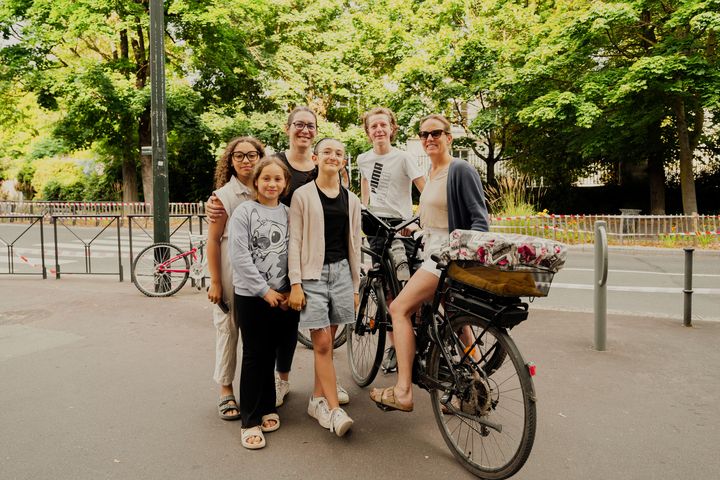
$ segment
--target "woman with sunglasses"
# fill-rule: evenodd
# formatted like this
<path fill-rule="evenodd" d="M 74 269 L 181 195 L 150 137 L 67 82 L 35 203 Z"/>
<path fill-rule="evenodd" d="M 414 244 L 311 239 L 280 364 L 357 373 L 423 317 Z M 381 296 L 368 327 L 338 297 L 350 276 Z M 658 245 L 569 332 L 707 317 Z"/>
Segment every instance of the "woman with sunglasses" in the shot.
<path fill-rule="evenodd" d="M 481 181 L 478 172 L 469 163 L 452 157 L 450 152 L 452 140 L 451 125 L 443 115 L 430 115 L 421 119 L 419 134 L 423 148 L 432 163 L 419 202 L 420 221 L 423 231 L 425 260 L 390 306 L 398 367 L 398 377 L 395 385 L 382 389 L 373 389 L 369 395 L 373 401 L 391 409 L 409 412 L 414 409 L 412 386 L 412 364 L 415 351 L 415 339 L 410 317 L 423 303 L 430 300 L 438 287 L 440 273 L 430 256 L 447 240 L 449 233 L 456 229 L 488 231 L 489 225 L 487 209 Z"/>
<path fill-rule="evenodd" d="M 228 240 L 228 220 L 240 204 L 253 198 L 252 173 L 257 160 L 264 157 L 264 148 L 258 140 L 252 137 L 238 137 L 229 141 L 225 150 L 217 165 L 215 175 L 216 190 L 214 194 L 220 205 L 220 215 L 209 225 L 207 254 L 211 285 L 208 290 L 208 298 L 213 304 L 213 323 L 216 328 L 216 354 L 214 379 L 220 386 L 220 398 L 218 406 L 218 414 L 224 420 L 236 420 L 241 417 L 232 384 L 235 376 L 238 342 L 238 327 L 234 320 L 233 311 L 233 300 L 234 292 Z"/>

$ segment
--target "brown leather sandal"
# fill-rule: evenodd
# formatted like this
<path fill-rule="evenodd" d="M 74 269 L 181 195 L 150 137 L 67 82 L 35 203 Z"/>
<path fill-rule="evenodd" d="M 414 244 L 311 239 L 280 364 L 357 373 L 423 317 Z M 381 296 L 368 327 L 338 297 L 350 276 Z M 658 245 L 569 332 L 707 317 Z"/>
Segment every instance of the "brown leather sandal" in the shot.
<path fill-rule="evenodd" d="M 405 412 L 413 412 L 414 404 L 406 405 L 400 404 L 396 399 L 393 386 L 391 386 L 383 389 L 374 388 L 370 393 L 370 397 L 376 404 L 380 408 L 385 411 L 395 410 Z"/>

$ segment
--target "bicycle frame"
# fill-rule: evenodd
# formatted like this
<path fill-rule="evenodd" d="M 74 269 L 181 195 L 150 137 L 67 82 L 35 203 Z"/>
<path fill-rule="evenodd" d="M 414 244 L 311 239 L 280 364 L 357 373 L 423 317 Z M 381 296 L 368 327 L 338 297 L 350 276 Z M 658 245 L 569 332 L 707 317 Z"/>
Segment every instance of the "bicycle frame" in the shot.
<path fill-rule="evenodd" d="M 393 298 L 397 296 L 402 288 L 401 284 L 397 277 L 395 263 L 390 251 L 391 244 L 396 239 L 396 234 L 413 223 L 417 223 L 420 218 L 416 216 L 395 226 L 391 226 L 382 219 L 371 212 L 369 209 L 363 208 L 363 214 L 368 215 L 379 224 L 380 228 L 377 237 L 383 238 L 383 244 L 382 253 L 380 254 L 367 247 L 362 247 L 362 252 L 368 254 L 374 260 L 377 259 L 380 268 L 375 268 L 375 262 L 373 261 L 373 267 L 368 273 L 368 278 L 385 278 L 385 284 L 388 285 Z M 418 250 L 418 242 L 416 239 L 415 248 L 412 257 L 416 258 Z M 412 259 L 408 259 L 408 264 L 411 269 L 415 265 L 409 261 Z"/>
<path fill-rule="evenodd" d="M 169 259 L 164 261 L 157 265 L 158 273 L 189 273 L 191 269 L 179 268 L 165 268 L 170 265 L 176 261 L 189 255 L 192 255 L 192 261 L 193 263 L 197 261 L 197 257 L 196 252 L 198 251 L 198 247 L 193 247 L 188 251 L 184 252 Z"/>

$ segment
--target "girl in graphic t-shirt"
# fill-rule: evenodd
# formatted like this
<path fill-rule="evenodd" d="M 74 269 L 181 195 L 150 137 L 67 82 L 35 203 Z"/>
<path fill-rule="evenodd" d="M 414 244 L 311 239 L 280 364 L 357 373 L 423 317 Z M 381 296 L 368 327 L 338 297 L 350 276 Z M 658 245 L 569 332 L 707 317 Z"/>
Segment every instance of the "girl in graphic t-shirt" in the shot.
<path fill-rule="evenodd" d="M 290 236 L 288 273 L 292 289 L 287 303 L 291 309 L 300 311 L 300 328 L 310 329 L 313 346 L 315 380 L 313 393 L 308 404 L 308 414 L 317 419 L 320 424 L 342 437 L 354 422 L 340 406 L 333 357 L 333 340 L 337 328 L 353 321 L 358 299 L 360 256 L 360 200 L 341 185 L 338 172 L 342 166 L 345 150 L 343 144 L 337 140 L 327 138 L 319 141 L 315 147 L 315 158 L 318 165 L 318 178 L 295 191 L 290 208 Z"/>
<path fill-rule="evenodd" d="M 290 288 L 287 273 L 288 233 L 288 207 L 280 203 L 279 199 L 286 192 L 289 185 L 290 173 L 280 159 L 268 158 L 259 161 L 253 173 L 253 185 L 257 194 L 257 200 L 245 202 L 236 209 L 230 221 L 230 235 L 235 307 L 235 318 L 240 328 L 243 344 L 242 368 L 240 382 L 240 412 L 242 424 L 242 445 L 250 450 L 265 447 L 264 433 L 277 430 L 280 426 L 280 419 L 277 413 L 274 371 L 277 344 L 287 337 L 296 337 L 298 317 L 297 311 L 287 309 L 287 293 Z"/>

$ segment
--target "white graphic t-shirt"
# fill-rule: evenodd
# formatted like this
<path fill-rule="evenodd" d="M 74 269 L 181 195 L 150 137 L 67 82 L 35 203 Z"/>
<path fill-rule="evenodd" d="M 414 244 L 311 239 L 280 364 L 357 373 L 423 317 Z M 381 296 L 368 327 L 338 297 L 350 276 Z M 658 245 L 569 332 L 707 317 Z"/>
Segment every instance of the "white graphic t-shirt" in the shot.
<path fill-rule="evenodd" d="M 412 216 L 412 181 L 422 176 L 416 161 L 409 154 L 392 146 L 390 152 L 384 155 L 378 155 L 372 150 L 359 155 L 357 161 L 361 177 L 367 179 L 370 189 L 370 206 L 390 212 L 395 216 L 403 218 L 408 218 Z"/>

